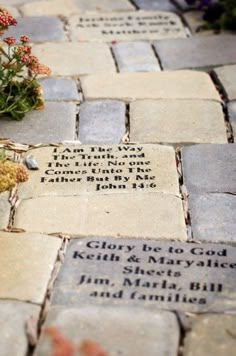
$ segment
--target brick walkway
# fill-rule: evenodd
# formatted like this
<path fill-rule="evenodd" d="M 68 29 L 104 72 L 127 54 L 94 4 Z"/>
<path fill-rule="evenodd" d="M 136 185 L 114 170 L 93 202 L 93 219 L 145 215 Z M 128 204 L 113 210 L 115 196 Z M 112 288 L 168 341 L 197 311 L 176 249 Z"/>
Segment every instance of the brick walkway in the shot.
<path fill-rule="evenodd" d="M 31 154 L 37 163 L 39 169 L 30 171 L 29 181 L 0 196 L 0 356 L 119 356 L 234 356 L 236 344 L 236 279 L 235 275 L 236 263 L 236 141 L 236 35 L 225 32 L 217 35 L 210 31 L 198 31 L 202 15 L 186 5 L 185 1 L 151 0 L 7 0 L 4 5 L 17 18 L 18 26 L 7 33 L 16 37 L 22 34 L 30 35 L 35 55 L 52 69 L 52 77 L 41 80 L 46 101 L 44 110 L 28 113 L 22 121 L 12 121 L 7 118 L 0 118 L 0 137 L 10 139 L 6 147 L 17 161 L 26 161 Z M 91 347 L 104 350 L 102 354 L 85 351 Z"/>

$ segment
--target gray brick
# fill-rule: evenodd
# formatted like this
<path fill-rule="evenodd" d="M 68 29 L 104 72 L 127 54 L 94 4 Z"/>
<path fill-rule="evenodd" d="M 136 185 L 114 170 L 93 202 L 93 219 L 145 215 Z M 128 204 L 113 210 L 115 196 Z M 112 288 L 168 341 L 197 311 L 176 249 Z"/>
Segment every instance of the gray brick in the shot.
<path fill-rule="evenodd" d="M 75 136 L 76 116 L 76 105 L 72 103 L 46 102 L 44 110 L 38 110 L 27 113 L 25 117 L 22 121 L 16 121 L 9 119 L 0 119 L 0 127 L 1 135 L 17 142 L 34 144 L 39 143 L 44 143 L 59 142 L 63 140 L 74 140 Z"/>
<path fill-rule="evenodd" d="M 235 65 L 225 66 L 217 68 L 214 69 L 214 74 L 217 80 L 220 84 L 225 94 L 229 100 L 236 100 L 236 84 L 235 86 L 236 80 L 236 63 Z M 236 51 L 235 54 L 235 58 L 234 62 L 236 62 Z"/>
<path fill-rule="evenodd" d="M 168 0 L 133 0 L 133 3 L 140 9 L 149 10 L 153 10 L 170 11 L 176 11 L 177 9 L 175 5 Z"/>
<path fill-rule="evenodd" d="M 41 79 L 40 82 L 42 86 L 45 100 L 50 101 L 78 101 L 82 98 L 79 95 L 76 83 L 76 81 L 74 80 L 69 79 L 65 78 L 57 78 L 53 77 L 55 78 L 49 78 Z"/>
<path fill-rule="evenodd" d="M 195 68 L 209 69 L 214 66 L 236 63 L 236 36 L 227 34 L 228 35 L 223 35 L 215 36 L 205 36 L 193 37 L 184 39 L 166 40 L 155 42 L 155 48 L 160 60 L 161 64 L 164 69 L 172 69 Z"/>
<path fill-rule="evenodd" d="M 152 49 L 149 43 L 143 42 L 121 42 L 113 45 L 113 50 L 118 66 L 120 72 L 142 72 L 157 71 L 161 70 L 157 58 L 156 58 Z"/>
<path fill-rule="evenodd" d="M 66 37 L 64 33 L 63 26 L 62 22 L 58 18 L 54 16 L 38 16 L 40 17 L 34 16 L 36 17 L 25 17 L 17 18 L 17 27 L 12 27 L 7 31 L 5 33 L 6 36 L 14 36 L 18 41 L 20 36 L 25 34 L 29 36 L 32 42 L 54 41 L 65 41 Z"/>
<path fill-rule="evenodd" d="M 189 204 L 192 228 L 193 236 L 194 240 L 208 242 L 236 242 L 236 196 L 228 194 L 212 194 L 198 195 L 192 194 L 189 199 Z"/>
<path fill-rule="evenodd" d="M 204 145 L 200 144 L 195 146 L 185 147 L 182 150 L 183 175 L 185 184 L 189 193 L 211 193 L 215 192 L 222 193 L 236 193 L 236 144 L 208 144 Z"/>
<path fill-rule="evenodd" d="M 126 130 L 125 125 L 125 113 L 126 109 L 124 103 L 120 101 L 110 100 L 104 100 L 100 101 L 85 102 L 81 105 L 80 110 L 79 135 L 79 139 L 82 143 L 91 144 L 104 144 L 119 143 L 124 135 Z"/>
<path fill-rule="evenodd" d="M 227 107 L 228 107 L 229 120 L 231 124 L 233 132 L 234 137 L 234 141 L 236 144 L 236 101 L 231 101 L 233 102 L 228 103 Z"/>

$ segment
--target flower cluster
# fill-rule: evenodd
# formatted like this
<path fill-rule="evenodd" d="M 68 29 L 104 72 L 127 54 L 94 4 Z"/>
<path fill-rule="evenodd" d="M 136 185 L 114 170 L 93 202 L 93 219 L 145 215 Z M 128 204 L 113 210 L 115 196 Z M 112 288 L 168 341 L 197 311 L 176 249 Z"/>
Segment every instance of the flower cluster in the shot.
<path fill-rule="evenodd" d="M 50 75 L 51 71 L 46 65 L 41 64 L 38 58 L 32 54 L 32 49 L 29 43 L 30 39 L 27 35 L 20 36 L 19 44 L 16 44 L 16 40 L 13 36 L 3 38 L 3 44 L 0 43 L 0 116 L 9 115 L 14 119 L 19 120 L 23 118 L 26 112 L 43 107 L 43 99 L 39 84 L 36 78 L 39 75 Z M 16 26 L 17 22 L 8 11 L 1 7 L 0 8 L 0 35 L 2 35 L 9 26 Z"/>

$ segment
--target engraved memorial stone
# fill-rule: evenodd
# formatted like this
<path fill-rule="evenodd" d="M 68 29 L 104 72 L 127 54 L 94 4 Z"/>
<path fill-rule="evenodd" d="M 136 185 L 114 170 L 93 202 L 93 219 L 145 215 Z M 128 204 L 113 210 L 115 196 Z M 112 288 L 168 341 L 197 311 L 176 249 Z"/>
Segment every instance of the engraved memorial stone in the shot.
<path fill-rule="evenodd" d="M 127 40 L 156 40 L 168 38 L 181 38 L 186 37 L 185 29 L 184 28 L 179 17 L 175 14 L 166 12 L 159 12 L 140 11 L 136 12 L 124 12 L 117 14 L 107 13 L 83 15 L 84 14 L 71 16 L 69 22 L 71 29 L 72 37 L 73 41 L 97 41 L 110 42 L 114 40 L 118 41 Z"/>
<path fill-rule="evenodd" d="M 70 243 L 65 259 L 54 289 L 52 302 L 56 305 L 79 306 L 84 303 L 92 303 L 105 305 L 112 304 L 138 305 L 149 308 L 177 310 L 192 312 L 211 312 L 236 311 L 235 291 L 236 248 L 224 245 L 184 243 L 146 240 L 115 239 L 94 237 L 81 240 L 75 240 Z"/>

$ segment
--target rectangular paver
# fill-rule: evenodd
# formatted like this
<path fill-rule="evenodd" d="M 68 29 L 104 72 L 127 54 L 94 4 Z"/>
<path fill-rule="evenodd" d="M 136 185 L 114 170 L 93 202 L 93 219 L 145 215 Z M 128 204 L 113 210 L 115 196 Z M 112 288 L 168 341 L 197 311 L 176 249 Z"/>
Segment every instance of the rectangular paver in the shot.
<path fill-rule="evenodd" d="M 120 101 L 110 100 L 102 100 L 100 101 L 89 101 L 82 103 L 80 107 L 79 120 L 79 139 L 81 143 L 90 144 L 111 144 L 120 143 L 122 139 L 126 132 L 126 104 Z"/>
<path fill-rule="evenodd" d="M 101 74 L 91 75 L 81 78 L 82 89 L 86 99 L 100 99 L 105 98 L 126 100 L 143 99 L 195 99 L 212 100 L 221 101 L 220 97 L 214 85 L 209 76 L 205 73 L 185 70 L 187 71 L 167 71 L 155 73 L 131 73 L 109 74 Z"/>
<path fill-rule="evenodd" d="M 236 310 L 236 302 L 234 298 L 235 290 L 235 265 L 236 248 L 225 245 L 190 243 L 167 241 L 156 241 L 144 239 L 125 239 L 103 238 L 97 236 L 71 241 L 66 253 L 64 263 L 57 277 L 52 296 L 52 304 L 70 307 L 80 307 L 84 304 L 93 305 L 126 305 L 131 309 L 136 306 L 154 310 L 166 309 L 191 312 L 221 311 Z"/>
<path fill-rule="evenodd" d="M 193 143 L 227 143 L 226 128 L 224 121 L 224 115 L 220 103 L 200 100 L 141 100 L 130 103 L 130 142 L 141 142 L 150 143 L 159 142 L 176 144 Z"/>
<path fill-rule="evenodd" d="M 187 36 L 183 25 L 180 19 L 176 14 L 169 12 L 153 11 L 139 11 L 137 12 L 110 13 L 82 15 L 84 14 L 73 15 L 69 20 L 72 38 L 75 41 L 101 41 L 105 42 L 120 41 L 143 40 L 154 40 L 168 38 L 183 38 Z"/>
<path fill-rule="evenodd" d="M 45 327 L 43 328 L 42 335 L 34 356 L 42 356 L 51 354 L 53 342 L 53 335 L 59 335 L 70 343 L 74 349 L 83 349 L 90 344 L 92 350 L 100 350 L 99 355 L 131 355 L 142 356 L 145 354 L 152 356 L 162 355 L 175 356 L 178 350 L 179 330 L 178 324 L 174 314 L 167 312 L 153 312 L 140 309 L 117 308 L 88 306 L 77 308 L 62 308 L 54 307 L 49 312 Z"/>
<path fill-rule="evenodd" d="M 12 299 L 42 304 L 44 300 L 47 287 L 58 252 L 61 245 L 61 241 L 59 238 L 37 234 L 26 234 L 8 233 L 0 232 L 0 278 L 1 282 L 0 297 L 2 299 Z"/>
<path fill-rule="evenodd" d="M 190 194 L 189 201 L 189 205 L 193 237 L 195 241 L 212 242 L 221 242 L 228 243 L 236 241 L 236 196 L 229 194 L 203 194 L 205 195 Z"/>
<path fill-rule="evenodd" d="M 95 195 L 66 196 L 54 197 L 50 196 L 31 199 L 22 200 L 16 214 L 15 223 L 15 227 L 22 228 L 28 231 L 40 231 L 49 233 L 62 232 L 75 236 L 102 236 L 125 237 L 132 237 L 137 238 L 141 236 L 156 239 L 168 239 L 185 240 L 187 239 L 181 199 L 175 196 L 161 193 L 140 193 L 136 193 Z"/>
<path fill-rule="evenodd" d="M 98 73 L 104 72 L 108 74 L 116 72 L 114 61 L 110 49 L 106 44 L 100 43 L 65 43 L 62 44 L 58 43 L 50 43 L 38 44 L 33 47 L 34 54 L 39 58 L 42 63 L 46 63 L 52 70 L 52 75 L 65 76 L 77 76 L 85 74 Z M 60 53 L 60 60 L 58 60 L 58 53 Z"/>
<path fill-rule="evenodd" d="M 113 50 L 119 70 L 119 72 L 155 72 L 161 70 L 158 60 L 155 56 L 150 44 L 145 42 L 137 41 L 133 42 L 121 42 L 113 45 Z"/>
<path fill-rule="evenodd" d="M 184 39 L 168 40 L 155 42 L 154 45 L 162 66 L 166 70 L 189 68 L 201 68 L 203 69 L 215 66 L 235 63 L 236 53 L 236 39 L 234 35 L 222 35 L 224 34 L 216 36 L 197 36 Z"/>
<path fill-rule="evenodd" d="M 2 356 L 14 355 L 21 356 L 25 356 L 28 351 L 28 340 L 26 330 L 27 325 L 33 324 L 37 325 L 38 319 L 39 319 L 40 307 L 32 304 L 14 301 L 0 300 L 0 329 L 1 327 L 0 340 L 1 347 L 0 354 Z"/>
<path fill-rule="evenodd" d="M 79 95 L 76 81 L 72 79 L 67 78 L 53 77 L 49 78 L 44 78 L 40 80 L 41 86 L 42 84 L 44 99 L 47 101 L 77 101 L 81 100 L 81 95 Z"/>
<path fill-rule="evenodd" d="M 204 144 L 206 145 L 201 145 L 186 147 L 182 148 L 182 158 L 184 182 L 189 193 L 236 193 L 236 177 L 235 173 L 236 157 L 236 144 L 224 144 L 220 145 L 216 144 Z"/>
<path fill-rule="evenodd" d="M 7 119 L 2 118 L 0 122 L 0 130 L 2 136 L 17 142 L 30 144 L 60 142 L 64 140 L 75 140 L 76 114 L 76 103 L 50 102 L 46 102 L 43 110 L 35 110 L 27 113 L 25 118 L 21 121 L 17 121 L 6 118 Z"/>
<path fill-rule="evenodd" d="M 220 84 L 226 96 L 229 100 L 236 100 L 236 88 L 235 84 L 236 80 L 236 64 L 235 65 L 225 66 L 217 68 L 215 68 L 213 72 L 215 76 L 215 77 Z M 236 58 L 236 54 L 235 53 L 235 58 Z M 235 60 L 236 63 L 236 59 Z"/>
<path fill-rule="evenodd" d="M 77 196 L 81 194 L 124 194 L 129 193 L 134 194 L 137 192 L 143 193 L 162 192 L 177 195 L 179 194 L 178 178 L 175 160 L 175 153 L 172 147 L 157 145 L 130 145 L 110 146 L 106 145 L 100 146 L 76 145 L 78 146 L 44 147 L 31 150 L 25 156 L 33 155 L 39 166 L 38 170 L 30 171 L 30 179 L 19 188 L 20 195 L 21 199 L 25 199 L 40 196 Z"/>

